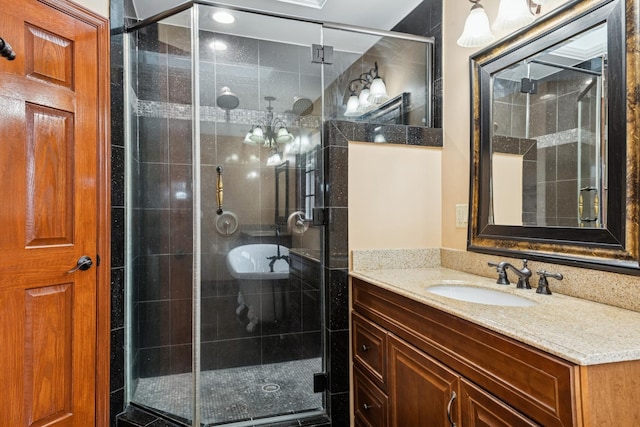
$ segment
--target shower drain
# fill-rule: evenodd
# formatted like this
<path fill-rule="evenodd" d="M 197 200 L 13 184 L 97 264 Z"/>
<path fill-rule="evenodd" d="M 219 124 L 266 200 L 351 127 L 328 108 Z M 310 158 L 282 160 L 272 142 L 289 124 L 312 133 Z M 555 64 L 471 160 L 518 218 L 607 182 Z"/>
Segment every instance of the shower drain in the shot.
<path fill-rule="evenodd" d="M 266 384 L 262 386 L 262 391 L 267 392 L 275 392 L 279 390 L 280 390 L 280 386 L 278 384 L 272 383 L 270 384 Z"/>

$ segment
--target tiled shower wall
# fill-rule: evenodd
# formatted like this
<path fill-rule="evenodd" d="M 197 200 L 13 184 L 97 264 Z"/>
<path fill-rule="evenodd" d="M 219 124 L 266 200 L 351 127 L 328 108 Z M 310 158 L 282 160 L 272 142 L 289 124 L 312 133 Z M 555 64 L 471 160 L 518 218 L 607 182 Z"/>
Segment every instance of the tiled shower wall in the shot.
<path fill-rule="evenodd" d="M 328 390 L 327 406 L 335 427 L 348 425 L 349 413 L 349 392 L 348 267 L 348 202 L 347 183 L 348 153 L 347 142 L 364 129 L 336 131 L 334 124 L 326 124 L 326 132 L 335 132 L 330 140 L 325 141 L 323 152 L 327 185 L 325 202 L 329 215 L 329 222 L 325 236 L 326 265 L 324 270 L 326 287 L 325 294 L 326 323 L 323 331 L 327 350 Z M 112 427 L 116 424 L 116 415 L 124 410 L 124 298 L 125 190 L 124 169 L 125 159 L 124 138 L 123 31 L 126 16 L 133 16 L 130 0 L 111 0 L 111 52 L 112 184 L 112 268 L 111 399 Z M 434 101 L 434 127 L 441 127 L 442 109 L 441 21 L 442 9 L 441 0 L 425 0 L 393 30 L 436 37 Z M 405 143 L 417 143 L 421 145 L 435 145 L 432 143 L 420 144 L 417 139 L 433 137 L 405 127 L 402 131 Z"/>

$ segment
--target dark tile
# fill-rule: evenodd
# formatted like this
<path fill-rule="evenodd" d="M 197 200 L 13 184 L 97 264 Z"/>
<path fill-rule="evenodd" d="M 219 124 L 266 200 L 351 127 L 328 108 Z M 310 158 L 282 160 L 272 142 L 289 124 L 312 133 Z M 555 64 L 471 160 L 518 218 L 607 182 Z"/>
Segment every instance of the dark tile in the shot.
<path fill-rule="evenodd" d="M 442 129 L 430 128 L 419 126 L 408 126 L 407 131 L 407 144 L 412 145 L 435 147 L 443 147 L 443 133 Z"/>
<path fill-rule="evenodd" d="M 268 336 L 262 338 L 262 363 L 275 363 L 301 359 L 302 349 L 302 338 L 300 334 L 284 334 L 282 335 Z"/>
<path fill-rule="evenodd" d="M 111 269 L 111 329 L 124 328 L 125 306 L 125 282 L 124 267 Z"/>
<path fill-rule="evenodd" d="M 171 210 L 170 215 L 170 228 L 171 232 L 170 239 L 170 251 L 172 254 L 181 255 L 190 254 L 193 249 L 193 215 L 191 210 Z"/>
<path fill-rule="evenodd" d="M 165 209 L 169 208 L 170 199 L 169 166 L 166 164 L 150 163 L 142 163 L 140 166 L 140 180 L 139 185 L 141 197 L 141 207 L 148 209 Z"/>
<path fill-rule="evenodd" d="M 140 162 L 161 163 L 165 163 L 169 161 L 168 150 L 169 137 L 168 122 L 166 118 L 154 117 L 145 117 L 143 116 L 138 118 L 139 134 L 138 138 Z"/>
<path fill-rule="evenodd" d="M 324 150 L 325 154 L 325 190 L 326 194 L 325 199 L 325 205 L 332 207 L 348 207 L 348 147 L 329 147 Z"/>
<path fill-rule="evenodd" d="M 171 209 L 190 209 L 193 205 L 192 182 L 192 168 L 190 165 L 170 164 L 170 205 Z"/>
<path fill-rule="evenodd" d="M 575 142 L 572 143 L 557 145 L 557 180 L 573 180 L 577 179 L 578 165 L 578 144 Z"/>
<path fill-rule="evenodd" d="M 302 330 L 306 332 L 320 330 L 322 323 L 320 306 L 322 306 L 320 299 L 321 296 L 320 291 L 314 290 L 307 290 L 302 292 Z"/>
<path fill-rule="evenodd" d="M 557 182 L 557 213 L 558 217 L 570 218 L 575 219 L 578 215 L 578 210 L 577 206 L 578 202 L 577 198 L 578 190 L 578 185 L 577 180 L 560 181 Z"/>
<path fill-rule="evenodd" d="M 326 255 L 325 259 L 327 268 L 348 268 L 348 208 L 329 208 L 329 220 L 326 229 L 327 234 L 326 241 L 326 247 L 325 249 Z"/>
<path fill-rule="evenodd" d="M 111 203 L 112 207 L 116 206 L 123 207 L 125 206 L 125 178 L 124 174 L 125 162 L 125 153 L 123 147 L 113 146 L 111 148 Z"/>
<path fill-rule="evenodd" d="M 172 254 L 167 262 L 170 266 L 170 294 L 172 299 L 188 299 L 192 298 L 193 288 L 192 282 L 193 272 L 193 255 L 181 254 Z"/>
<path fill-rule="evenodd" d="M 111 331 L 111 337 L 110 374 L 110 390 L 113 391 L 124 388 L 125 377 L 124 354 L 124 328 L 121 328 Z"/>
<path fill-rule="evenodd" d="M 173 163 L 192 165 L 192 124 L 190 120 L 168 119 L 168 125 L 169 161 Z"/>
<path fill-rule="evenodd" d="M 349 416 L 349 392 L 341 392 L 339 393 L 330 393 L 329 396 L 330 415 L 332 422 L 332 426 L 348 426 L 350 417 Z"/>
<path fill-rule="evenodd" d="M 168 69 L 167 85 L 168 85 L 168 98 L 169 103 L 191 105 L 192 103 L 192 87 L 191 83 L 192 75 L 191 65 L 189 60 L 172 60 Z"/>
<path fill-rule="evenodd" d="M 368 124 L 365 124 L 365 137 L 364 141 L 369 142 L 383 143 L 400 144 L 407 144 L 407 126 L 401 125 Z"/>
<path fill-rule="evenodd" d="M 171 374 L 187 373 L 192 371 L 192 346 L 189 344 L 185 345 L 177 345 L 171 346 L 171 354 L 170 358 L 171 362 Z"/>
<path fill-rule="evenodd" d="M 302 334 L 302 358 L 306 358 L 321 357 L 323 354 L 322 336 L 322 332 L 318 331 L 319 332 L 306 332 Z"/>
<path fill-rule="evenodd" d="M 352 122 L 344 121 L 334 120 L 332 121 L 326 122 L 325 126 L 329 127 L 328 139 L 325 143 L 325 146 L 335 146 L 346 147 L 349 141 L 355 140 L 355 130 L 358 124 Z"/>
<path fill-rule="evenodd" d="M 133 294 L 134 302 L 143 302 L 170 299 L 170 272 L 169 255 L 154 255 L 144 256 L 144 255 L 137 258 L 135 279 L 136 277 L 136 282 L 129 287 Z"/>
<path fill-rule="evenodd" d="M 244 339 L 229 340 L 218 344 L 222 346 L 218 354 L 218 369 L 244 366 L 257 365 L 261 363 L 261 340 L 258 338 L 246 338 Z"/>
<path fill-rule="evenodd" d="M 110 392 L 110 427 L 116 427 L 117 421 L 117 416 L 124 411 L 124 388 L 118 390 Z"/>
<path fill-rule="evenodd" d="M 348 290 L 348 270 L 344 269 L 340 270 L 336 269 L 326 269 L 327 293 L 328 302 L 325 304 L 326 310 L 326 321 L 330 330 L 339 330 L 348 328 L 349 299 Z"/>
<path fill-rule="evenodd" d="M 328 382 L 328 388 L 331 393 L 337 393 L 344 392 L 349 390 L 349 330 L 340 330 L 338 331 L 329 331 L 329 337 L 327 345 L 329 346 L 330 356 L 326 363 L 328 367 L 327 372 L 329 377 Z"/>
<path fill-rule="evenodd" d="M 138 326 L 140 333 L 140 340 L 139 344 L 141 348 L 148 347 L 168 346 L 171 342 L 171 301 L 164 301 L 144 302 L 138 304 L 139 314 L 139 322 Z"/>
<path fill-rule="evenodd" d="M 165 347 L 143 348 L 138 351 L 138 362 L 139 378 L 145 378 L 165 375 L 169 375 L 171 371 L 171 348 L 168 346 Z"/>
<path fill-rule="evenodd" d="M 557 146 L 552 146 L 543 149 L 542 155 L 544 168 L 544 173 L 538 176 L 540 180 L 547 182 L 555 181 L 557 178 Z"/>
<path fill-rule="evenodd" d="M 171 303 L 171 345 L 182 344 L 186 344 L 191 343 L 192 329 L 192 301 L 189 299 L 185 299 L 181 300 L 172 300 Z"/>
<path fill-rule="evenodd" d="M 140 247 L 140 252 L 148 254 L 164 254 L 169 253 L 170 243 L 170 239 L 172 232 L 169 211 L 165 210 L 145 210 L 140 212 L 140 222 L 137 228 L 134 228 L 139 235 L 136 240 Z"/>
<path fill-rule="evenodd" d="M 111 208 L 111 267 L 124 267 L 125 231 L 125 210 L 123 207 Z"/>

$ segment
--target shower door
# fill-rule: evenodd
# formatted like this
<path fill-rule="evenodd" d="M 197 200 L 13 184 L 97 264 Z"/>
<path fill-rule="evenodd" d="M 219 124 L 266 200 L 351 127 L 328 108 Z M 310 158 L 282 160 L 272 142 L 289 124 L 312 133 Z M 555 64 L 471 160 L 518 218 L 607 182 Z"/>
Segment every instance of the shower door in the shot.
<path fill-rule="evenodd" d="M 201 209 L 202 213 L 200 291 L 200 419 L 205 424 L 266 419 L 292 419 L 323 410 L 323 394 L 313 391 L 314 374 L 323 372 L 320 259 L 323 227 L 312 226 L 313 207 L 322 206 L 321 182 L 322 64 L 311 63 L 311 45 L 321 43 L 321 29 L 319 25 L 239 11 L 229 11 L 236 22 L 222 25 L 211 18 L 222 9 L 199 5 L 198 74 L 200 121 L 196 130 L 200 152 L 193 154 L 200 166 Z"/>
<path fill-rule="evenodd" d="M 235 22 L 223 25 L 212 19 L 219 8 L 194 3 L 128 33 L 127 59 L 128 157 L 127 171 L 128 333 L 128 402 L 188 425 L 254 425 L 298 419 L 324 414 L 324 389 L 314 390 L 314 375 L 325 372 L 322 274 L 323 226 L 313 225 L 314 209 L 323 206 L 322 129 L 322 64 L 311 63 L 311 44 L 321 44 L 321 25 L 232 10 Z"/>

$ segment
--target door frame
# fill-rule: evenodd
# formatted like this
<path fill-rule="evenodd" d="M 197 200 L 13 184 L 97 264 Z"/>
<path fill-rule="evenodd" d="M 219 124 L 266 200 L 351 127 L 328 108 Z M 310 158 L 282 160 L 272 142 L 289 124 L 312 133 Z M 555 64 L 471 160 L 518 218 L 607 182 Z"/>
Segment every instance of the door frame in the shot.
<path fill-rule="evenodd" d="M 95 400 L 96 406 L 95 427 L 108 427 L 110 420 L 110 349 L 111 311 L 111 161 L 110 118 L 110 46 L 109 19 L 67 0 L 37 0 L 42 3 L 73 17 L 95 28 L 97 33 L 97 51 L 98 55 L 96 67 L 98 85 L 96 94 L 97 106 L 97 174 L 96 178 L 97 198 L 97 243 L 96 252 L 99 256 L 99 264 L 96 270 L 97 289 L 96 296 L 96 364 L 95 369 L 96 381 Z"/>

